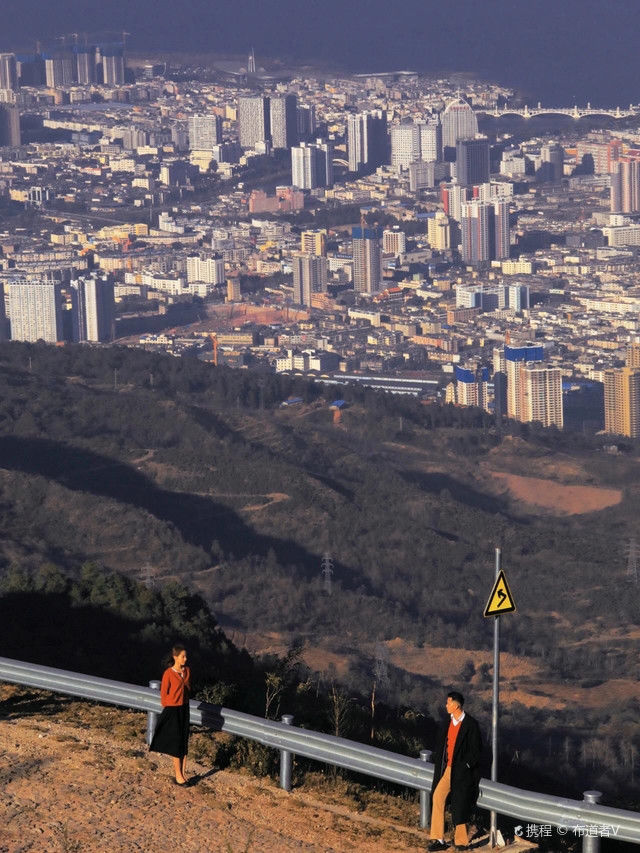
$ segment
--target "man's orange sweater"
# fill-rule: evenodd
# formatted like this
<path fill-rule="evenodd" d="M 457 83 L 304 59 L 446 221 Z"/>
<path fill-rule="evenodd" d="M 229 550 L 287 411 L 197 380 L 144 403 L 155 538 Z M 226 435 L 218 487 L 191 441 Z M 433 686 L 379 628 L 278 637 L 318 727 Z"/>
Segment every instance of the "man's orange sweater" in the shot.
<path fill-rule="evenodd" d="M 451 720 L 447 735 L 447 767 L 452 767 L 452 762 L 453 754 L 457 737 L 460 729 L 460 722 L 456 726 Z"/>

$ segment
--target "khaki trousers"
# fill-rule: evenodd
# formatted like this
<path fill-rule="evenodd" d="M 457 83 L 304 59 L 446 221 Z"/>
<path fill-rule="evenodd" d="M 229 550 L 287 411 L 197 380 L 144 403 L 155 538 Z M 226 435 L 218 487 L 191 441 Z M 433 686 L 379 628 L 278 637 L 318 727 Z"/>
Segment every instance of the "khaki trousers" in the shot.
<path fill-rule="evenodd" d="M 444 816 L 445 804 L 451 788 L 451 767 L 447 767 L 437 785 L 433 795 L 431 824 L 430 831 L 430 838 L 434 840 L 444 838 Z M 467 828 L 466 824 L 460 824 L 455 826 L 454 839 L 454 844 L 460 846 L 467 846 L 469 842 Z"/>

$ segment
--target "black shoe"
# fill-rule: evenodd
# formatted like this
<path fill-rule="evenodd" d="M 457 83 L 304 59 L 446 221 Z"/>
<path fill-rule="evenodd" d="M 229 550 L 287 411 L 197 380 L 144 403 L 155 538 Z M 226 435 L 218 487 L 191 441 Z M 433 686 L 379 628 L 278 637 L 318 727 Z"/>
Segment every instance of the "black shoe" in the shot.
<path fill-rule="evenodd" d="M 446 842 L 438 840 L 433 840 L 426 850 L 431 851 L 442 851 L 447 850 L 449 846 Z"/>

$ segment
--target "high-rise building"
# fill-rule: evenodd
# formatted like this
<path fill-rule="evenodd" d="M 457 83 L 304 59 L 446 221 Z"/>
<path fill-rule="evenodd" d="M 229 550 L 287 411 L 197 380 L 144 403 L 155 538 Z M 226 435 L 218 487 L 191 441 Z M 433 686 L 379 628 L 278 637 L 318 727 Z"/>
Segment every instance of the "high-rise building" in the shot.
<path fill-rule="evenodd" d="M 530 343 L 518 347 L 504 346 L 504 359 L 507 384 L 507 416 L 520 421 L 528 420 L 524 416 L 527 410 L 524 399 L 524 387 L 521 381 L 520 367 L 524 364 L 544 361 L 544 346 Z M 495 351 L 494 353 L 494 369 L 495 367 Z"/>
<path fill-rule="evenodd" d="M 482 285 L 462 285 L 458 284 L 456 288 L 456 308 L 479 308 L 485 311 L 495 311 L 499 306 L 500 292 L 499 288 Z"/>
<path fill-rule="evenodd" d="M 443 158 L 443 144 L 442 125 L 438 116 L 425 121 L 418 122 L 420 137 L 420 159 L 424 161 L 435 161 L 440 162 Z"/>
<path fill-rule="evenodd" d="M 473 200 L 462 204 L 461 217 L 462 245 L 462 260 L 466 263 L 479 263 L 491 261 L 491 244 L 490 217 L 493 209 L 489 203 Z"/>
<path fill-rule="evenodd" d="M 492 260 L 501 260 L 508 259 L 510 255 L 510 204 L 508 199 L 498 199 L 492 203 L 492 231 L 493 245 Z"/>
<path fill-rule="evenodd" d="M 640 368 L 640 342 L 633 342 L 627 346 L 626 351 L 625 366 L 632 368 Z"/>
<path fill-rule="evenodd" d="M 462 204 L 461 220 L 462 242 L 462 260 L 467 263 L 480 263 L 492 260 L 499 260 L 510 257 L 509 201 L 505 199 L 491 203 L 474 199 Z"/>
<path fill-rule="evenodd" d="M 530 306 L 530 289 L 528 285 L 518 284 L 504 285 L 504 307 L 511 309 L 518 313 L 524 310 L 528 310 Z"/>
<path fill-rule="evenodd" d="M 488 368 L 479 366 L 476 370 L 466 368 L 456 365 L 454 372 L 456 383 L 456 403 L 459 405 L 479 407 L 488 410 Z"/>
<path fill-rule="evenodd" d="M 381 285 L 381 256 L 379 235 L 377 229 L 361 227 L 353 227 L 352 232 L 353 277 L 355 293 L 371 295 L 378 293 Z"/>
<path fill-rule="evenodd" d="M 398 256 L 404 254 L 406 251 L 406 234 L 398 229 L 395 228 L 391 230 L 383 230 L 383 253 Z"/>
<path fill-rule="evenodd" d="M 9 331 L 9 325 L 6 311 L 6 307 L 4 285 L 0 281 L 0 341 L 8 340 L 10 336 Z"/>
<path fill-rule="evenodd" d="M 612 212 L 633 213 L 640 211 L 640 160 L 625 157 L 620 159 L 615 165 L 615 171 L 611 173 L 610 207 Z"/>
<path fill-rule="evenodd" d="M 398 125 L 392 127 L 390 132 L 391 142 L 391 164 L 398 172 L 408 169 L 411 164 L 421 159 L 420 133 L 420 127 L 416 124 L 407 123 Z"/>
<path fill-rule="evenodd" d="M 114 315 L 115 311 L 114 290 L 114 283 L 110 276 L 103 274 L 93 273 L 87 276 L 79 277 L 71 281 L 73 340 L 77 342 L 107 342 L 113 340 L 114 334 Z"/>
<path fill-rule="evenodd" d="M 301 233 L 301 249 L 302 253 L 320 256 L 326 256 L 327 252 L 327 233 L 326 229 L 315 229 L 311 230 L 306 230 Z"/>
<path fill-rule="evenodd" d="M 605 370 L 604 377 L 605 432 L 635 438 L 640 437 L 640 370 L 632 367 Z"/>
<path fill-rule="evenodd" d="M 420 160 L 409 164 L 409 180 L 411 192 L 417 192 L 422 189 L 431 188 L 435 186 L 436 180 L 436 162 Z"/>
<path fill-rule="evenodd" d="M 618 139 L 613 139 L 608 143 L 594 142 L 587 139 L 583 139 L 578 142 L 576 146 L 577 153 L 576 158 L 579 165 L 592 167 L 595 174 L 605 174 L 614 172 L 615 168 L 615 164 L 620 158 L 622 154 L 622 142 Z"/>
<path fill-rule="evenodd" d="M 299 252 L 294 254 L 292 261 L 293 273 L 294 302 L 311 308 L 311 294 L 326 292 L 327 286 L 327 262 L 326 257 Z"/>
<path fill-rule="evenodd" d="M 297 109 L 297 123 L 298 139 L 302 141 L 307 141 L 312 137 L 316 129 L 315 106 L 300 105 Z"/>
<path fill-rule="evenodd" d="M 614 213 L 622 212 L 621 174 L 620 173 L 619 162 L 614 165 L 614 170 L 610 176 L 610 211 Z"/>
<path fill-rule="evenodd" d="M 445 251 L 451 248 L 451 229 L 448 216 L 442 211 L 436 211 L 434 215 L 427 220 L 427 239 L 431 248 L 438 251 Z"/>
<path fill-rule="evenodd" d="M 318 172 L 319 172 L 317 161 L 317 149 L 313 146 L 303 142 L 300 146 L 292 147 L 291 152 L 292 186 L 302 189 L 311 189 L 318 188 L 320 184 Z"/>
<path fill-rule="evenodd" d="M 44 85 L 46 80 L 45 67 L 45 61 L 41 55 L 31 54 L 20 54 L 16 56 L 17 63 L 18 81 L 20 86 L 39 86 Z"/>
<path fill-rule="evenodd" d="M 21 143 L 20 116 L 18 107 L 8 104 L 0 104 L 0 147 L 18 147 Z"/>
<path fill-rule="evenodd" d="M 223 256 L 220 254 L 214 254 L 206 256 L 196 254 L 187 256 L 186 265 L 187 283 L 204 282 L 208 284 L 221 285 L 225 283 L 225 265 Z"/>
<path fill-rule="evenodd" d="M 186 151 L 189 147 L 189 137 L 187 129 L 181 124 L 176 124 L 171 127 L 171 139 L 175 151 Z M 215 149 L 218 150 L 220 146 Z"/>
<path fill-rule="evenodd" d="M 564 173 L 564 150 L 562 144 L 555 142 L 551 142 L 541 147 L 541 165 L 537 174 L 539 180 L 557 183 L 561 181 Z"/>
<path fill-rule="evenodd" d="M 226 302 L 237 302 L 241 301 L 241 285 L 239 277 L 229 277 L 227 280 L 227 293 Z"/>
<path fill-rule="evenodd" d="M 559 429 L 563 429 L 562 370 L 558 367 L 538 362 L 521 362 L 519 366 L 519 386 L 521 402 L 520 415 L 518 419 L 524 422 L 539 422 L 545 427 L 555 426 Z"/>
<path fill-rule="evenodd" d="M 51 88 L 58 88 L 72 85 L 75 81 L 75 64 L 73 55 L 70 53 L 63 52 L 44 56 L 45 64 L 45 69 L 46 85 Z"/>
<path fill-rule="evenodd" d="M 297 99 L 294 94 L 279 96 L 271 96 L 269 100 L 270 104 L 270 130 L 273 149 L 289 149 L 298 144 L 299 139 L 298 132 Z"/>
<path fill-rule="evenodd" d="M 251 76 L 256 75 L 256 64 L 254 48 L 252 47 L 248 56 L 247 70 L 247 74 Z"/>
<path fill-rule="evenodd" d="M 441 197 L 445 214 L 458 222 L 462 220 L 462 205 L 468 200 L 468 189 L 455 182 L 451 182 L 441 185 Z"/>
<path fill-rule="evenodd" d="M 475 184 L 481 184 L 489 181 L 489 142 L 487 138 L 479 138 L 459 140 L 456 146 L 456 176 L 458 184 L 465 186 L 471 186 Z"/>
<path fill-rule="evenodd" d="M 75 46 L 74 50 L 76 65 L 76 78 L 79 85 L 90 85 L 95 83 L 97 78 L 96 71 L 96 49 L 92 46 Z"/>
<path fill-rule="evenodd" d="M 53 343 L 63 339 L 62 316 L 62 299 L 61 286 L 58 282 L 16 280 L 8 282 L 11 340 L 29 341 L 34 342 L 40 340 Z"/>
<path fill-rule="evenodd" d="M 506 370 L 505 347 L 495 347 L 493 350 L 493 373 L 494 395 L 494 405 L 496 420 L 500 424 L 503 415 L 507 412 L 507 383 Z"/>
<path fill-rule="evenodd" d="M 474 139 L 478 131 L 478 123 L 474 112 L 471 106 L 460 97 L 448 103 L 441 117 L 443 146 L 454 149 L 460 140 Z"/>
<path fill-rule="evenodd" d="M 388 140 L 386 113 L 380 110 L 349 115 L 347 125 L 347 141 L 349 172 L 364 174 L 372 172 L 379 166 L 387 162 L 389 145 Z"/>
<path fill-rule="evenodd" d="M 333 147 L 331 142 L 325 143 L 319 140 L 316 144 L 303 143 L 291 149 L 292 169 L 292 185 L 301 189 L 313 189 L 333 186 Z"/>
<path fill-rule="evenodd" d="M 122 86 L 125 82 L 125 72 L 124 49 L 122 45 L 117 45 L 100 46 L 100 52 L 102 63 L 103 82 L 105 86 Z"/>
<path fill-rule="evenodd" d="M 270 119 L 269 98 L 262 96 L 246 96 L 238 98 L 238 125 L 239 143 L 244 148 L 254 148 L 257 143 L 263 143 L 270 140 Z"/>
<path fill-rule="evenodd" d="M 222 119 L 219 115 L 213 114 L 208 115 L 194 115 L 189 117 L 188 125 L 189 141 L 189 146 L 191 150 L 202 151 L 213 151 L 217 145 L 222 144 Z"/>
<path fill-rule="evenodd" d="M 14 53 L 0 53 L 0 90 L 17 90 L 18 86 L 18 79 L 16 57 Z"/>

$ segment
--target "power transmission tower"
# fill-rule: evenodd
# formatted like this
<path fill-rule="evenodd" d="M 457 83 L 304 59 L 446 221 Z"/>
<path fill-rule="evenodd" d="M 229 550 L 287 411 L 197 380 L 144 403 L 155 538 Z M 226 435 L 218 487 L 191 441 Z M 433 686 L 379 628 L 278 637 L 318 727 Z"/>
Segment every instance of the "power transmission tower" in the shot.
<path fill-rule="evenodd" d="M 149 589 L 153 589 L 155 585 L 154 574 L 153 568 L 150 564 L 146 564 L 143 568 L 143 582 L 145 586 Z"/>
<path fill-rule="evenodd" d="M 627 559 L 627 574 L 632 581 L 637 584 L 639 579 L 638 564 L 640 556 L 640 552 L 636 538 L 632 536 L 627 545 L 625 551 Z"/>
<path fill-rule="evenodd" d="M 333 561 L 331 556 L 329 553 L 325 553 L 322 558 L 321 565 L 321 572 L 323 579 L 324 590 L 328 595 L 332 595 L 332 576 L 334 571 L 333 566 Z"/>

